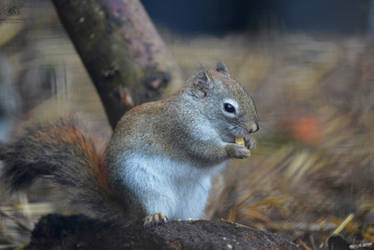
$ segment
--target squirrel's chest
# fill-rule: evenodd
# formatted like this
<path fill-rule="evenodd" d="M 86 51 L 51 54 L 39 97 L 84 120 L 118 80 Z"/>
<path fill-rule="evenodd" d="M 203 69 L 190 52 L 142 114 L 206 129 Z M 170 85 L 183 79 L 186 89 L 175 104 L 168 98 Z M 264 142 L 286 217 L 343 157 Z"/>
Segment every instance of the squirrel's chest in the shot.
<path fill-rule="evenodd" d="M 127 186 L 135 195 L 142 204 L 148 213 L 152 213 L 161 212 L 165 214 L 171 219 L 177 219 L 200 218 L 202 215 L 207 201 L 209 190 L 211 186 L 211 177 L 223 168 L 224 164 L 207 168 L 198 168 L 189 164 L 164 157 L 139 155 L 126 158 L 122 163 L 122 178 Z"/>

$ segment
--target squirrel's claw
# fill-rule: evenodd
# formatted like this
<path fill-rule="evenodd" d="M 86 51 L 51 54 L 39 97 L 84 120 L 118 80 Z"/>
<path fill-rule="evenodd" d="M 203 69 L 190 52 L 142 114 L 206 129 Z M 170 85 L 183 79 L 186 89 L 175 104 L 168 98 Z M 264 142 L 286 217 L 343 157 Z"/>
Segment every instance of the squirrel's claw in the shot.
<path fill-rule="evenodd" d="M 243 146 L 239 144 L 234 143 L 230 143 L 226 145 L 226 149 L 229 157 L 234 158 L 236 158 L 241 159 L 246 158 L 250 156 L 250 150 L 245 147 L 247 146 Z"/>
<path fill-rule="evenodd" d="M 149 215 L 145 217 L 144 222 L 144 226 L 150 226 L 159 225 L 167 222 L 168 220 L 167 216 L 161 213 L 155 213 L 150 215 Z"/>

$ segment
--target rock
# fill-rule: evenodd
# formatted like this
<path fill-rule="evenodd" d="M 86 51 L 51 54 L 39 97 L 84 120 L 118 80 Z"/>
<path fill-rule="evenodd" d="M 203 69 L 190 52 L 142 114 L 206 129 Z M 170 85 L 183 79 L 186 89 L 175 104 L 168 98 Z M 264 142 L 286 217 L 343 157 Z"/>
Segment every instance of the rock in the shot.
<path fill-rule="evenodd" d="M 42 217 L 36 226 L 32 234 L 31 241 L 25 250 L 41 250 L 88 249 L 92 250 L 99 249 L 184 249 L 272 249 L 293 250 L 299 249 L 295 244 L 277 235 L 230 222 L 224 221 L 208 221 L 204 220 L 190 221 L 172 221 L 156 226 L 146 228 L 142 225 L 134 225 L 126 227 L 111 224 L 87 217 L 83 215 L 64 216 L 55 214 L 52 214 Z"/>

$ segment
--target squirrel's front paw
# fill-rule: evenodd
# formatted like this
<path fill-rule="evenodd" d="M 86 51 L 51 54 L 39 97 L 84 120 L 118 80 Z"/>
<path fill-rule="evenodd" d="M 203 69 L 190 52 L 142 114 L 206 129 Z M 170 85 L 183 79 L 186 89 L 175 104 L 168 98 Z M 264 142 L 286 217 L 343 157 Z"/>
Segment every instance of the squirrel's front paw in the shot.
<path fill-rule="evenodd" d="M 232 158 L 237 158 L 241 159 L 246 158 L 250 156 L 250 150 L 246 148 L 246 147 L 239 144 L 231 143 L 227 145 L 226 144 L 226 149 L 229 157 Z"/>
<path fill-rule="evenodd" d="M 150 215 L 149 215 L 145 217 L 144 222 L 144 226 L 152 226 L 162 224 L 167 222 L 168 220 L 167 216 L 161 213 L 155 213 Z"/>

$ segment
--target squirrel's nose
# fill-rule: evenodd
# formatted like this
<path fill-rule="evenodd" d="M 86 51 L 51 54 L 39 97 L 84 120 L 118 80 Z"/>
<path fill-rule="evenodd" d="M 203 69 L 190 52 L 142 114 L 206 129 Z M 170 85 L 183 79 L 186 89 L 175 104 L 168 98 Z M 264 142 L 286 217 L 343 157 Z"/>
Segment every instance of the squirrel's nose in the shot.
<path fill-rule="evenodd" d="M 250 127 L 249 126 L 248 133 L 254 133 L 258 131 L 259 129 L 259 127 L 258 122 L 254 122 Z"/>

